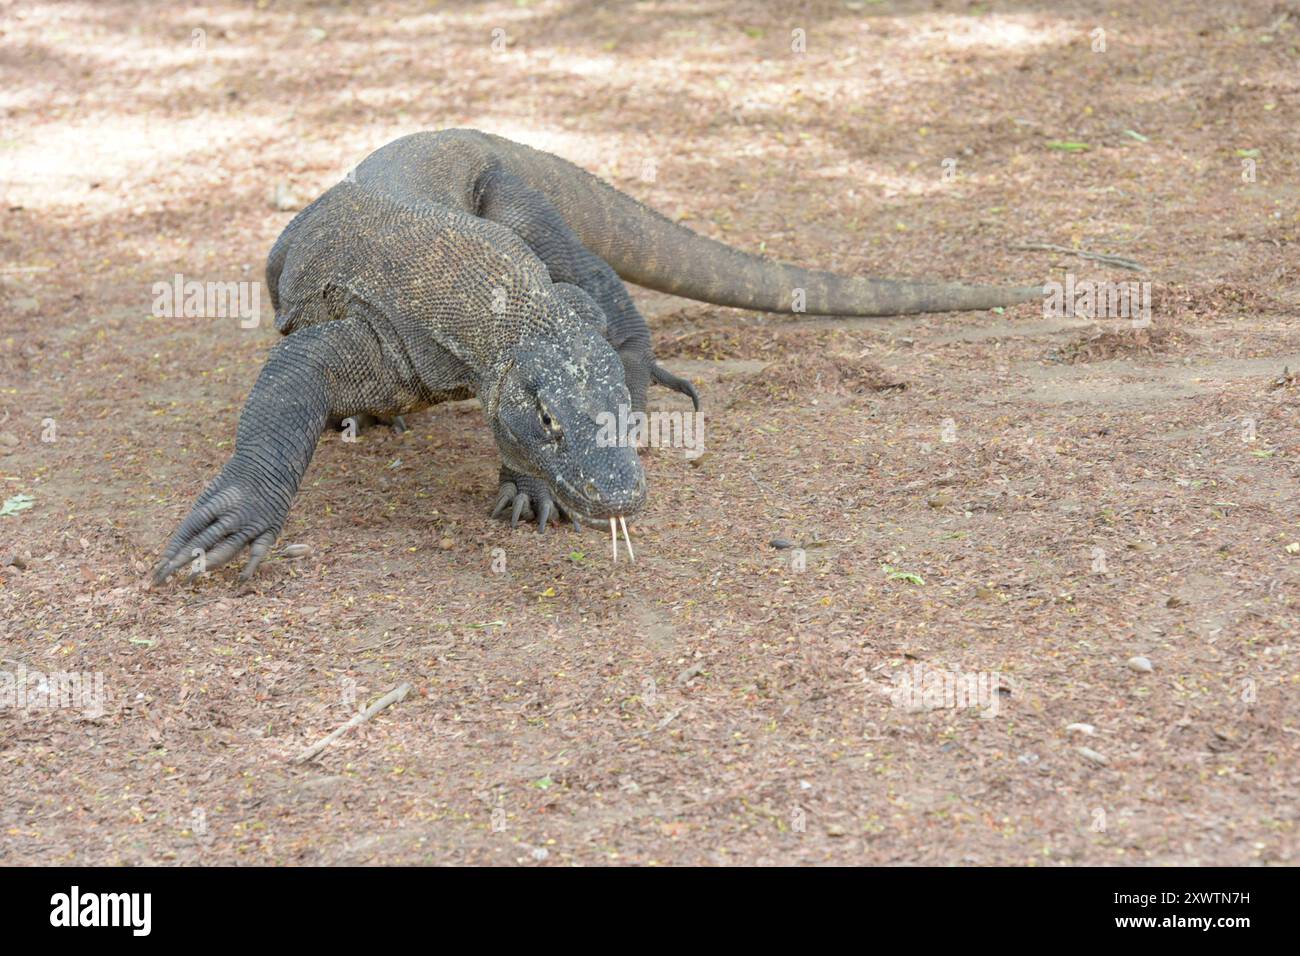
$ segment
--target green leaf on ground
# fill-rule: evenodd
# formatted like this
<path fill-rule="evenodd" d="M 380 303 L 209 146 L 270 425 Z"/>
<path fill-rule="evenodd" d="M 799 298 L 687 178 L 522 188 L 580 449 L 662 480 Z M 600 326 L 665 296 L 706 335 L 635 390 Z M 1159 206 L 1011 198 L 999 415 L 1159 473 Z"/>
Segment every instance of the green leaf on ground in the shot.
<path fill-rule="evenodd" d="M 925 581 L 921 576 L 913 573 L 899 571 L 890 565 L 882 563 L 881 568 L 890 580 L 903 580 L 915 585 L 924 585 Z"/>
<path fill-rule="evenodd" d="M 5 516 L 14 514 L 33 507 L 34 501 L 34 497 L 24 494 L 18 494 L 6 500 L 0 508 L 0 516 Z"/>

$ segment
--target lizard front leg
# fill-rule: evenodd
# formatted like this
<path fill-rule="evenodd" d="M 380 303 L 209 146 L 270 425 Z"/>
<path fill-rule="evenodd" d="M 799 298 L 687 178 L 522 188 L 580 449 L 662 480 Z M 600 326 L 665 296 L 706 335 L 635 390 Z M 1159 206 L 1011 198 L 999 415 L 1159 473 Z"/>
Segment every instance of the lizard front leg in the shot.
<path fill-rule="evenodd" d="M 274 347 L 240 416 L 234 455 L 199 497 L 168 545 L 152 576 L 156 585 L 194 560 L 197 572 L 215 569 L 249 547 L 251 554 L 240 578 L 249 579 L 264 559 L 282 529 L 292 501 L 328 421 L 363 414 L 394 416 L 411 409 L 419 389 L 386 320 L 373 321 L 367 309 L 350 309 L 348 317 L 297 331 Z"/>
<path fill-rule="evenodd" d="M 569 514 L 554 498 L 544 480 L 517 473 L 503 464 L 500 470 L 498 498 L 491 513 L 492 518 L 505 515 L 506 509 L 510 507 L 510 523 L 512 528 L 516 528 L 520 520 L 536 518 L 539 533 L 544 533 L 552 517 L 559 519 L 569 518 L 577 530 L 581 531 L 582 527 L 577 518 Z"/>

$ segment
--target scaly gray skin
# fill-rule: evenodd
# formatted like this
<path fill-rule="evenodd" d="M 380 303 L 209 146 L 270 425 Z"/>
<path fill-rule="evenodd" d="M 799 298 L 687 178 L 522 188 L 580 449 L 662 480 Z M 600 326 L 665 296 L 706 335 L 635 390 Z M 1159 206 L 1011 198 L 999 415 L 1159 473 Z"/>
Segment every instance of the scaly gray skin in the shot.
<path fill-rule="evenodd" d="M 579 167 L 556 156 L 480 131 L 456 129 L 407 135 L 373 152 L 354 172 L 356 180 L 404 202 L 436 202 L 507 226 L 523 239 L 546 266 L 553 280 L 583 287 L 609 316 L 609 340 L 622 357 L 637 410 L 642 410 L 649 380 L 659 381 L 696 398 L 689 384 L 667 375 L 654 361 L 648 329 L 620 280 L 709 303 L 790 314 L 797 288 L 804 290 L 803 312 L 815 315 L 877 316 L 988 309 L 1042 297 L 1040 286 L 1003 288 L 851 278 L 761 259 L 699 235 L 652 210 Z"/>
<path fill-rule="evenodd" d="M 626 405 L 643 412 L 652 380 L 688 395 L 700 407 L 695 388 L 656 363 L 647 326 L 620 280 L 717 304 L 789 313 L 797 290 L 804 290 L 805 313 L 865 316 L 980 309 L 1028 300 L 1041 294 L 1037 287 L 995 288 L 848 278 L 756 258 L 680 227 L 565 160 L 479 131 L 454 130 L 406 136 L 376 151 L 346 180 L 295 217 L 270 251 L 267 276 L 278 327 L 288 337 L 273 350 L 240 418 L 235 455 L 197 501 L 169 544 L 153 578 L 158 583 L 188 563 L 197 548 L 211 570 L 251 547 L 243 577 L 250 577 L 278 535 L 320 434 L 329 422 L 347 418 L 388 420 L 441 401 L 479 395 L 503 458 L 496 514 L 512 504 L 512 526 L 525 511 L 537 515 L 540 531 L 556 511 L 592 521 L 636 513 L 645 500 L 645 480 L 634 448 L 597 443 L 596 415 Z"/>
<path fill-rule="evenodd" d="M 1042 297 L 1041 287 L 1000 288 L 848 278 L 761 259 L 701 236 L 669 220 L 564 159 L 477 130 L 454 130 L 410 134 L 382 147 L 364 160 L 354 172 L 355 181 L 404 203 L 433 202 L 507 226 L 521 238 L 544 264 L 552 280 L 577 286 L 587 292 L 607 318 L 606 336 L 622 360 L 633 411 L 644 411 L 651 381 L 689 395 L 698 411 L 699 397 L 691 383 L 664 370 L 654 358 L 647 324 L 620 280 L 714 304 L 791 313 L 796 288 L 804 290 L 804 313 L 866 316 L 985 309 Z M 523 509 L 542 516 L 550 512 L 546 487 L 502 473 L 502 495 L 493 514 L 502 510 L 514 490 L 513 526 Z"/>
<path fill-rule="evenodd" d="M 277 328 L 287 336 L 273 349 L 241 415 L 234 455 L 199 498 L 167 547 L 152 579 L 158 584 L 202 554 L 204 571 L 220 566 L 249 546 L 252 553 L 241 577 L 250 578 L 273 544 L 327 422 L 362 415 L 391 418 L 447 400 L 479 396 L 509 475 L 531 492 L 534 484 L 547 489 L 547 506 L 593 522 L 635 513 L 644 503 L 647 485 L 634 445 L 598 442 L 599 417 L 631 402 L 620 360 L 603 336 L 603 313 L 581 288 L 552 281 L 540 261 L 505 227 L 430 203 L 400 203 L 344 181 L 294 218 L 287 247 L 276 244 L 274 298 Z"/>

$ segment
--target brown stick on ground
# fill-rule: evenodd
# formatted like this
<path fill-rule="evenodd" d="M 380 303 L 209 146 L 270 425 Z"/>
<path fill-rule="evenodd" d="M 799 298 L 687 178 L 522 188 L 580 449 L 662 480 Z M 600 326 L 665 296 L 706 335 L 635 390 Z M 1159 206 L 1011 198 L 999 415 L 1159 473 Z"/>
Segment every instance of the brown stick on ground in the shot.
<path fill-rule="evenodd" d="M 1100 262 L 1131 271 L 1146 271 L 1144 266 L 1134 260 L 1124 257 L 1107 254 L 1089 252 L 1082 250 L 1073 249 L 1055 244 L 1033 242 L 1035 243 L 1021 243 L 1009 247 L 1017 251 L 1053 251 L 1062 253 Z"/>
<path fill-rule="evenodd" d="M 411 683 L 403 683 L 389 692 L 377 701 L 342 725 L 321 740 L 302 751 L 292 762 L 301 763 L 312 759 L 349 730 L 369 720 L 379 712 L 404 699 L 411 689 Z"/>

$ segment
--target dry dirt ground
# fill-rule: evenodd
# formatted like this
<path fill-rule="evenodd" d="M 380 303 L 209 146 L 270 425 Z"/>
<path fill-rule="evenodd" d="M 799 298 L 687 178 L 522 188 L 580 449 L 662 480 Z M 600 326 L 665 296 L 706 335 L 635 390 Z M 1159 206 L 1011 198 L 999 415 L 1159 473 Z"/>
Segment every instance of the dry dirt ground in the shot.
<path fill-rule="evenodd" d="M 1300 381 L 1299 293 L 1300 3 L 1263 2 L 757 2 L 257 3 L 4 2 L 0 2 L 0 502 L 0 599 L 2 672 L 102 674 L 105 710 L 8 706 L 0 715 L 0 864 L 545 863 L 1286 864 L 1297 850 Z M 323 440 L 281 540 L 310 554 L 269 560 L 250 587 L 232 569 L 148 591 L 144 574 L 198 492 L 229 455 L 238 411 L 277 333 L 230 318 L 154 318 L 154 282 L 260 280 L 266 250 L 293 213 L 374 148 L 407 131 L 454 126 L 490 129 L 567 156 L 698 231 L 756 252 L 849 273 L 985 281 L 1150 281 L 1153 325 L 1046 315 L 1040 302 L 998 312 L 848 322 L 749 314 L 636 290 L 667 366 L 692 377 L 705 395 L 708 455 L 693 464 L 673 449 L 647 454 L 652 500 L 634 529 L 638 563 L 614 565 L 599 532 L 510 530 L 488 517 L 497 459 L 477 406 L 463 402 L 411 417 L 409 430 Z M 967 674 L 998 689 L 982 708 L 892 694 L 906 675 Z M 403 681 L 413 692 L 302 765 L 293 756 Z M 1135 274 L 1071 252 L 1123 255 L 1147 267 Z M 657 390 L 654 405 L 682 409 L 680 397 Z"/>

